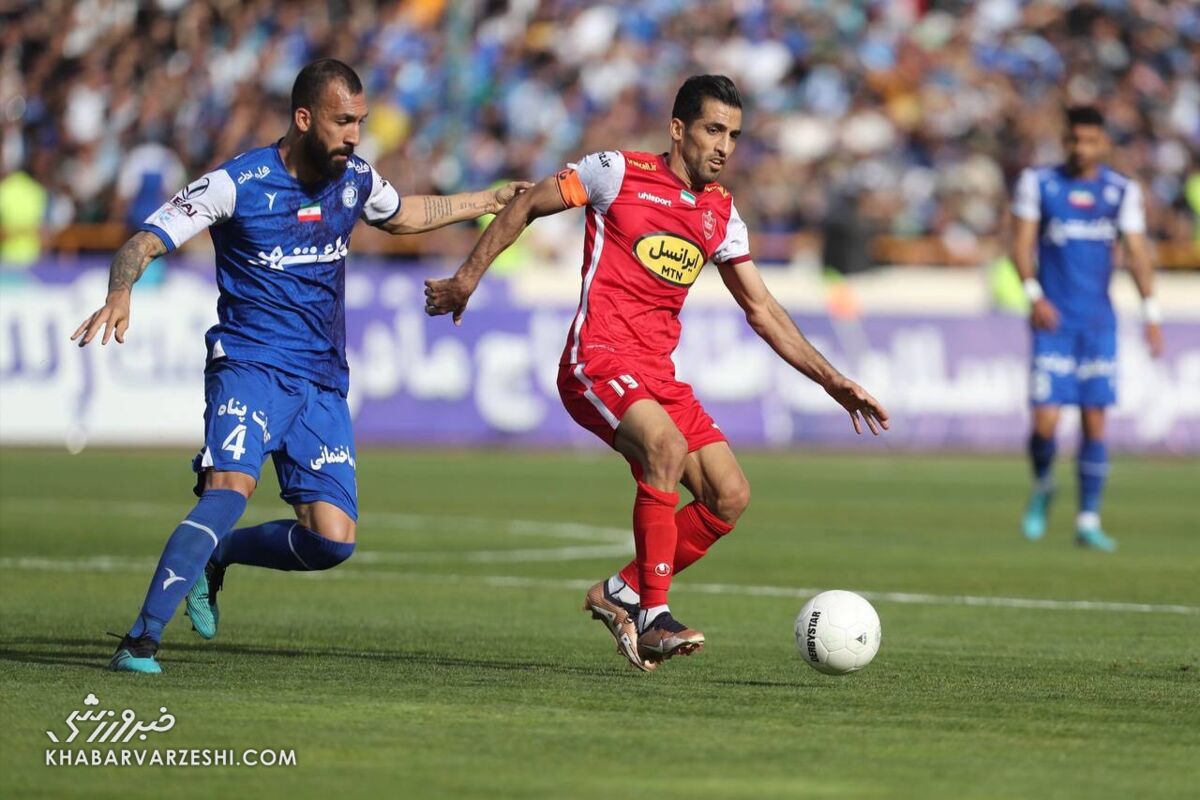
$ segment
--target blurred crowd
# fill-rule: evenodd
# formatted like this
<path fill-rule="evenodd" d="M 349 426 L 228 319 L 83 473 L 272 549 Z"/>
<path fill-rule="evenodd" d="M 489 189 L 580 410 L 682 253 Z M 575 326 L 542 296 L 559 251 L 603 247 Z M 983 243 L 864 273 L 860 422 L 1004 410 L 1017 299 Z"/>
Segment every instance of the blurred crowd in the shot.
<path fill-rule="evenodd" d="M 245 149 L 277 139 L 287 127 L 289 88 L 300 66 L 319 56 L 335 56 L 357 68 L 366 84 L 371 111 L 361 152 L 406 193 L 443 192 L 486 185 L 503 177 L 538 178 L 587 151 L 615 148 L 664 151 L 671 101 L 682 78 L 698 72 L 726 73 L 737 81 L 746 99 L 745 132 L 726 177 L 743 217 L 759 233 L 834 230 L 907 237 L 937 236 L 949 249 L 971 250 L 979 240 L 1003 234 L 1008 189 L 1022 166 L 1059 159 L 1064 105 L 1095 102 L 1106 113 L 1116 147 L 1111 162 L 1146 187 L 1153 236 L 1182 242 L 1197 237 L 1200 206 L 1200 5 L 1191 0 L 977 1 L 632 0 L 600 4 L 583 0 L 507 0 L 376 2 L 369 0 L 12 0 L 0 3 L 0 154 L 4 171 L 0 215 L 10 220 L 40 195 L 49 230 L 80 222 L 135 220 L 185 180 Z"/>

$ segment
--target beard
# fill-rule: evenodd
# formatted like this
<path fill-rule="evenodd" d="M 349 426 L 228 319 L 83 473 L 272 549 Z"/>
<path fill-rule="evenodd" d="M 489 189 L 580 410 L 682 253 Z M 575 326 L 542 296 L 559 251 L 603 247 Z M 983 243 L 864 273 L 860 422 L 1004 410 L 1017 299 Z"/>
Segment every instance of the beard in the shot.
<path fill-rule="evenodd" d="M 334 160 L 334 156 L 340 155 L 347 156 L 352 155 L 352 150 L 341 148 L 327 150 L 314 134 L 311 132 L 302 136 L 300 141 L 304 160 L 326 179 L 337 179 L 344 173 L 348 165 L 348 160 L 340 162 Z"/>

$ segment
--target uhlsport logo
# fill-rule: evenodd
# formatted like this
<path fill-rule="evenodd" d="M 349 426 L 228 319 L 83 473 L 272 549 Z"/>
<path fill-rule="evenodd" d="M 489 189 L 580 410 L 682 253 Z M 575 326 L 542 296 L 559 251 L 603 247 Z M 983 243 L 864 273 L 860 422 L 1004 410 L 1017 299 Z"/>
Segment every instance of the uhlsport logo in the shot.
<path fill-rule="evenodd" d="M 655 574 L 661 577 L 667 577 L 671 572 L 671 566 L 665 562 L 660 562 L 654 567 Z"/>
<path fill-rule="evenodd" d="M 668 232 L 654 232 L 642 236 L 635 242 L 633 250 L 640 263 L 655 276 L 671 284 L 679 286 L 690 286 L 696 279 L 706 260 L 699 245 L 692 241 Z"/>
<path fill-rule="evenodd" d="M 52 745 L 44 750 L 45 766 L 186 766 L 297 766 L 295 750 L 207 748 L 162 748 L 162 735 L 176 728 L 176 717 L 164 706 L 158 706 L 157 714 L 143 715 L 131 708 L 117 709 L 104 707 L 95 693 L 90 693 L 82 700 L 82 707 L 71 711 L 65 720 L 65 730 L 45 730 Z"/>

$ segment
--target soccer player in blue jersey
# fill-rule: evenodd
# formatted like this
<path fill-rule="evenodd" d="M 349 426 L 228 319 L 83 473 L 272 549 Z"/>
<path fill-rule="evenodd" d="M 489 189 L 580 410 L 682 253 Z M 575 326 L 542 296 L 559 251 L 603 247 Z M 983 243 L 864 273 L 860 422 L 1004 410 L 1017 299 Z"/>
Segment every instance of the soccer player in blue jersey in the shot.
<path fill-rule="evenodd" d="M 348 372 L 345 349 L 344 273 L 351 232 L 359 219 L 392 234 L 416 233 L 495 212 L 530 184 L 512 183 L 496 190 L 445 196 L 399 196 L 394 188 L 354 152 L 367 111 L 361 82 L 352 69 L 337 60 L 324 59 L 305 66 L 294 83 L 291 100 L 292 122 L 285 136 L 275 144 L 241 154 L 188 185 L 154 213 L 113 258 L 106 304 L 84 321 L 72 336 L 82 348 L 103 331 L 102 343 L 123 342 L 130 322 L 130 289 L 150 262 L 208 227 L 215 248 L 218 286 L 218 322 L 206 335 L 204 444 L 194 461 L 199 501 L 168 539 L 137 618 L 109 663 L 113 671 L 161 672 L 156 656 L 163 629 L 184 597 L 194 629 L 207 640 L 217 634 L 217 594 L 229 565 L 244 564 L 283 570 L 325 570 L 344 562 L 354 552 L 357 512 L 355 451 L 347 402 Z M 283 500 L 294 507 L 296 517 L 233 530 L 256 486 L 266 455 L 272 455 Z"/>
<path fill-rule="evenodd" d="M 1142 298 L 1146 340 L 1154 357 L 1162 351 L 1161 314 L 1153 296 L 1153 269 L 1145 233 L 1146 226 L 1142 194 L 1138 184 L 1101 163 L 1109 147 L 1102 116 L 1096 108 L 1084 105 L 1067 110 L 1066 164 L 1024 171 L 1017 182 L 1012 208 L 1015 219 L 1013 259 L 1032 305 L 1033 351 L 1031 386 L 1033 429 L 1028 443 L 1035 481 L 1023 520 L 1024 536 L 1037 541 L 1045 534 L 1047 512 L 1055 491 L 1052 469 L 1056 449 L 1055 436 L 1061 405 L 1080 407 L 1083 437 L 1078 454 L 1079 505 L 1076 520 L 1076 542 L 1081 546 L 1112 553 L 1117 543 L 1101 528 L 1100 507 L 1108 466 L 1105 432 L 1106 409 L 1116 402 L 1116 319 L 1108 292 L 1117 238 L 1125 241 L 1129 268 Z"/>

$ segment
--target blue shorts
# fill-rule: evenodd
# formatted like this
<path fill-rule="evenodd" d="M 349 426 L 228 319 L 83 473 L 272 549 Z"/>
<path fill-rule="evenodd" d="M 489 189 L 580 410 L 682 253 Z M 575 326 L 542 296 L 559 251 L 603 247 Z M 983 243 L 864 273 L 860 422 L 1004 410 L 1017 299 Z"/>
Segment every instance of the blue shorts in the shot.
<path fill-rule="evenodd" d="M 280 497 L 289 504 L 329 502 L 357 520 L 356 459 L 349 410 L 346 400 L 339 392 L 261 364 L 224 358 L 210 363 L 205 373 L 204 447 L 192 463 L 197 474 L 207 470 L 242 472 L 258 479 L 267 454 L 272 456 L 281 490 Z"/>
<path fill-rule="evenodd" d="M 1033 335 L 1033 361 L 1030 383 L 1031 404 L 1036 405 L 1068 405 L 1092 407 L 1104 407 L 1116 404 L 1116 330 L 1111 328 L 1083 331 L 1060 328 L 1054 331 L 1034 330 Z"/>

